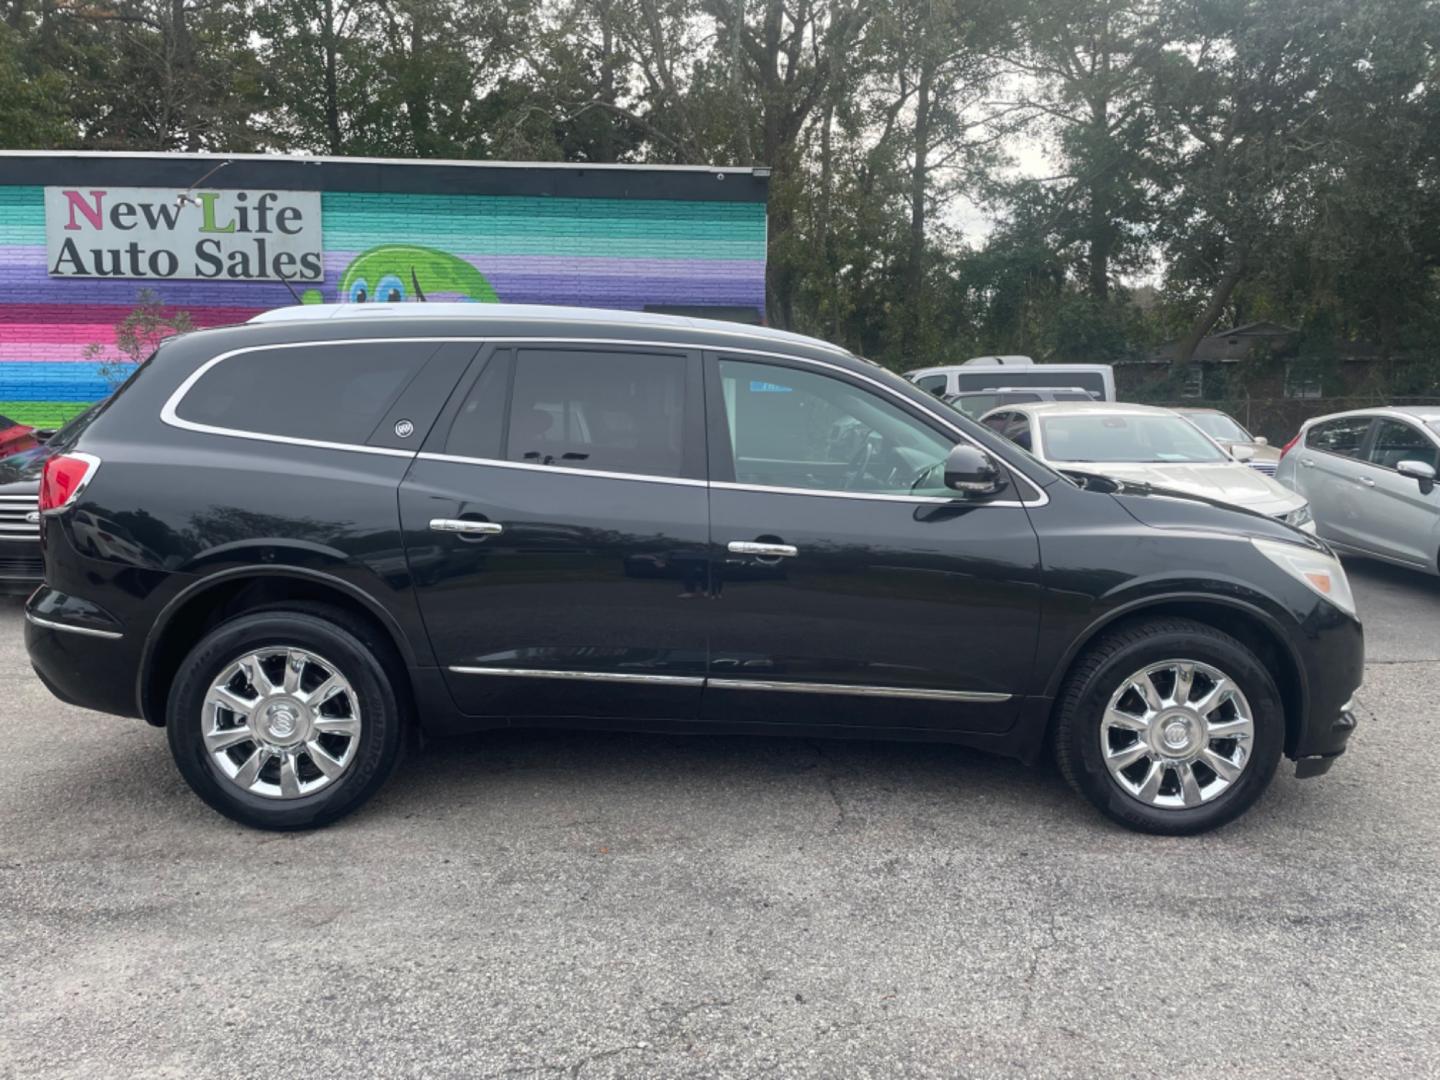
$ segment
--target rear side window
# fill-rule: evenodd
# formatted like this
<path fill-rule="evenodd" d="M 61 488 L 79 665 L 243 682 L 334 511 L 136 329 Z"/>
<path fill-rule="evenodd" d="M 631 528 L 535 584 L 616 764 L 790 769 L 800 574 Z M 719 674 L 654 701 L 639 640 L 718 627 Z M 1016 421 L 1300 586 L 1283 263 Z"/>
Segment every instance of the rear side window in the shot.
<path fill-rule="evenodd" d="M 1344 417 L 1313 425 L 1306 433 L 1305 445 L 1309 448 L 1348 457 L 1359 457 L 1362 444 L 1372 422 L 1371 417 Z"/>
<path fill-rule="evenodd" d="M 252 350 L 227 357 L 206 370 L 175 407 L 175 416 L 183 421 L 240 432 L 326 442 L 363 444 L 401 392 L 435 350 L 434 344 L 382 343 L 338 343 Z"/>
<path fill-rule="evenodd" d="M 689 366 L 686 354 L 556 348 L 519 350 L 516 354 L 504 457 L 517 462 L 669 477 L 682 476 L 685 470 L 686 380 Z"/>

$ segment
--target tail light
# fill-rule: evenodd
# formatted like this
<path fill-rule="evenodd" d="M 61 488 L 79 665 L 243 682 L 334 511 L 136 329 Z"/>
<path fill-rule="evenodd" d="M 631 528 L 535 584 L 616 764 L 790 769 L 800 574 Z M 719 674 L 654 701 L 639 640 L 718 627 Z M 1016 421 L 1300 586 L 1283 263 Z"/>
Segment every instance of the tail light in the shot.
<path fill-rule="evenodd" d="M 1298 444 L 1303 435 L 1303 430 L 1298 433 L 1281 448 L 1280 457 L 1282 458 L 1293 448 Z"/>
<path fill-rule="evenodd" d="M 100 459 L 92 455 L 83 453 L 70 453 L 51 457 L 45 463 L 42 475 L 39 499 L 39 510 L 43 512 L 61 509 L 69 505 L 76 499 L 93 477 L 100 465 Z"/>

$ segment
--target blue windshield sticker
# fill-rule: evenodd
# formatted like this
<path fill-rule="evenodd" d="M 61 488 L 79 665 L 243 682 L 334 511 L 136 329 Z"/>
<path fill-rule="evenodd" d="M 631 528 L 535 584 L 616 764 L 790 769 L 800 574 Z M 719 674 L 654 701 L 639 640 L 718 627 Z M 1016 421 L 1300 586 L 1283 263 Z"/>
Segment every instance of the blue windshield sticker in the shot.
<path fill-rule="evenodd" d="M 782 385 L 760 380 L 751 380 L 749 384 L 750 393 L 785 393 L 794 392 L 792 387 Z"/>

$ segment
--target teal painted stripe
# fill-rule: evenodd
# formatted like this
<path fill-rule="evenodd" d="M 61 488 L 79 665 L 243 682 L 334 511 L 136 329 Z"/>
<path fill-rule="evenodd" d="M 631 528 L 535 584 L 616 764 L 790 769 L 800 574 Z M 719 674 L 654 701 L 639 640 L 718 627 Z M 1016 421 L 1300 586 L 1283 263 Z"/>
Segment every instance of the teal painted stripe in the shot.
<path fill-rule="evenodd" d="M 402 204 L 410 212 L 470 214 L 477 205 L 491 206 L 494 213 L 507 213 L 528 218 L 545 215 L 667 218 L 671 220 L 711 221 L 722 218 L 764 223 L 765 205 L 758 203 L 728 203 L 673 200 L 607 199 L 441 194 L 328 192 L 324 196 L 324 212 L 382 212 Z"/>
<path fill-rule="evenodd" d="M 762 204 L 689 202 L 676 200 L 563 199 L 497 196 L 340 193 L 323 195 L 323 222 L 326 248 L 361 251 L 382 243 L 420 243 L 475 255 L 575 255 L 621 257 L 729 259 L 764 259 L 765 255 L 765 208 Z M 44 244 L 43 188 L 42 187 L 0 187 L 0 245 Z"/>
<path fill-rule="evenodd" d="M 45 244 L 43 188 L 36 186 L 0 186 L 0 245 L 41 245 Z"/>
<path fill-rule="evenodd" d="M 612 257 L 762 259 L 765 255 L 765 210 L 757 204 L 703 204 L 650 200 L 596 200 L 466 196 L 378 195 L 344 193 L 325 196 L 324 228 L 326 248 L 338 250 L 364 250 L 381 243 L 427 244 L 470 255 L 565 254 Z"/>

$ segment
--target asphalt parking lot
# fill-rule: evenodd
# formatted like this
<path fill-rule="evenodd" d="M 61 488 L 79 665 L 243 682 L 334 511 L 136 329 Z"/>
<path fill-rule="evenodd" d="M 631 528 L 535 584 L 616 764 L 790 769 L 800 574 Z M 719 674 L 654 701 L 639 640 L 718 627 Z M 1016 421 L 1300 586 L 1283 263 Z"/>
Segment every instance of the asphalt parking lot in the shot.
<path fill-rule="evenodd" d="M 1440 801 L 1431 742 L 1440 732 L 1440 581 L 1358 562 L 1350 567 L 1367 629 L 1370 662 L 1353 749 L 1328 777 L 1299 783 L 1285 773 L 1248 817 L 1217 834 L 1181 841 L 1130 835 L 1101 821 L 1053 773 L 946 747 L 782 740 L 533 733 L 435 743 L 410 758 L 380 797 L 338 827 L 307 835 L 258 834 L 228 823 L 194 799 L 171 766 L 162 731 L 58 704 L 28 670 L 18 602 L 0 601 L 0 1075 L 20 1077 L 599 1077 L 1440 1076 Z"/>

